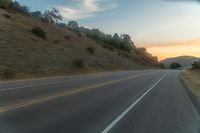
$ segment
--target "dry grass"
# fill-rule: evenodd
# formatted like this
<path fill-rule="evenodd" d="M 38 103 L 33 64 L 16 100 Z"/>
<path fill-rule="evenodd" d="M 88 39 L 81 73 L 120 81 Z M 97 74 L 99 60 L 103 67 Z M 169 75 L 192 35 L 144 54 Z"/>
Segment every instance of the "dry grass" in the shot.
<path fill-rule="evenodd" d="M 183 71 L 182 76 L 185 82 L 189 87 L 190 85 L 190 89 L 191 88 L 193 93 L 200 98 L 200 70 L 188 70 L 184 72 Z"/>
<path fill-rule="evenodd" d="M 133 55 L 128 58 L 123 56 L 119 56 L 120 51 L 115 50 L 111 51 L 103 47 L 95 41 L 89 38 L 85 37 L 78 36 L 73 32 L 69 30 L 63 29 L 54 25 L 47 24 L 36 19 L 19 13 L 8 12 L 0 8 L 0 65 L 8 65 L 13 67 L 16 71 L 18 77 L 27 77 L 34 76 L 62 75 L 70 73 L 91 72 L 102 71 L 107 70 L 142 69 L 151 67 L 154 68 L 155 62 L 148 61 L 144 62 L 140 60 L 144 57 L 142 57 Z M 45 40 L 36 36 L 30 32 L 33 27 L 41 27 L 46 33 L 46 38 Z M 79 58 L 84 60 L 85 68 L 76 68 L 72 62 Z M 88 54 L 86 48 L 91 47 L 95 49 L 95 55 Z M 4 17 L 5 14 L 9 15 L 12 19 Z"/>

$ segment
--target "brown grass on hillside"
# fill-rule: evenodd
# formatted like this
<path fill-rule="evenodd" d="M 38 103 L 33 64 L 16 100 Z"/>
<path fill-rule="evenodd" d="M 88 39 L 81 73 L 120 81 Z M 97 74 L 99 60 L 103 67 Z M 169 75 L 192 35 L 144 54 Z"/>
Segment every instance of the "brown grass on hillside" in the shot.
<path fill-rule="evenodd" d="M 131 54 L 120 50 L 115 49 L 111 50 L 105 48 L 92 39 L 78 35 L 72 31 L 58 27 L 58 26 L 48 24 L 41 21 L 36 18 L 31 17 L 20 13 L 7 12 L 6 10 L 0 9 L 0 65 L 11 66 L 15 69 L 18 76 L 24 76 L 22 77 L 33 75 L 39 76 L 43 75 L 57 75 L 69 73 L 89 72 L 93 71 L 114 70 L 136 69 L 153 68 L 157 65 L 152 59 L 143 57 L 143 56 L 135 54 Z M 30 32 L 34 27 L 41 27 L 46 33 L 46 39 L 41 38 L 35 35 Z M 73 61 L 80 58 L 84 61 L 84 68 L 78 68 L 74 67 Z M 87 47 L 91 47 L 95 49 L 95 54 L 88 54 Z M 5 13 L 9 17 L 5 17 Z"/>

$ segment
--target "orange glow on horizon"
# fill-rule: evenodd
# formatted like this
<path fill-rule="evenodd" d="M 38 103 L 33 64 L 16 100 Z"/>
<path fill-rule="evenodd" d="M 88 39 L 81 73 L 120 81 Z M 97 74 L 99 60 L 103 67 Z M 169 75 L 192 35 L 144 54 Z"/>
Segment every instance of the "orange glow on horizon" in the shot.
<path fill-rule="evenodd" d="M 168 43 L 156 45 L 154 45 L 148 46 L 150 45 L 144 46 L 147 48 L 148 52 L 158 57 L 159 61 L 160 61 L 166 58 L 169 58 L 173 57 L 186 55 L 191 56 L 200 57 L 200 40 L 194 40 L 188 41 L 189 40 L 185 41 L 181 41 Z"/>

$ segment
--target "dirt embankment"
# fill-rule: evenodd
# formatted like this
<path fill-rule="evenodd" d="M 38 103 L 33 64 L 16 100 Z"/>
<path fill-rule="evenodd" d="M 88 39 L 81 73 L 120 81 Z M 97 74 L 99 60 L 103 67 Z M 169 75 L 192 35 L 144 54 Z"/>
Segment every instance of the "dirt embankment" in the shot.
<path fill-rule="evenodd" d="M 15 12 L 7 12 L 6 10 L 0 9 L 0 78 L 4 77 L 3 73 L 6 73 L 8 77 L 11 76 L 13 71 L 16 72 L 16 77 L 20 78 L 23 77 L 23 78 L 60 75 L 79 73 L 88 72 L 95 72 L 102 71 L 136 69 L 146 69 L 158 67 L 158 63 L 148 56 L 143 54 L 133 53 L 126 52 L 118 49 L 107 49 L 97 42 L 85 36 L 81 36 L 70 30 L 61 28 L 57 26 L 48 24 L 30 16 L 28 16 Z M 46 40 L 33 34 L 31 31 L 35 27 L 40 27 L 46 34 Z M 12 68 L 12 70 L 7 70 L 7 72 L 4 72 L 7 67 Z"/>
<path fill-rule="evenodd" d="M 183 72 L 182 72 L 180 76 L 182 82 L 185 87 L 187 92 L 198 112 L 200 113 L 200 70 L 187 70 Z"/>

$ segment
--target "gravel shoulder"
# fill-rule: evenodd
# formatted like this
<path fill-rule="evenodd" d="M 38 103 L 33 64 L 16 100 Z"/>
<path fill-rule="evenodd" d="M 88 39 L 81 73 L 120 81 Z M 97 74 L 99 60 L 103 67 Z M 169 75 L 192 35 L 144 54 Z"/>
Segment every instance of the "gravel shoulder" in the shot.
<path fill-rule="evenodd" d="M 200 114 L 200 70 L 187 70 L 183 72 L 182 72 L 180 76 L 181 81 L 183 84 L 186 90 L 194 105 Z"/>

